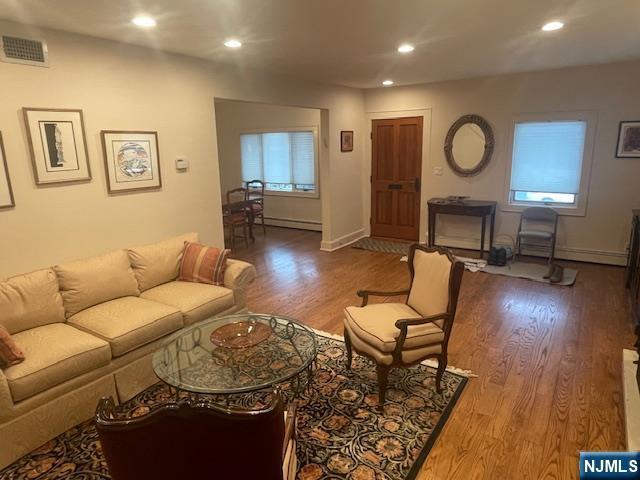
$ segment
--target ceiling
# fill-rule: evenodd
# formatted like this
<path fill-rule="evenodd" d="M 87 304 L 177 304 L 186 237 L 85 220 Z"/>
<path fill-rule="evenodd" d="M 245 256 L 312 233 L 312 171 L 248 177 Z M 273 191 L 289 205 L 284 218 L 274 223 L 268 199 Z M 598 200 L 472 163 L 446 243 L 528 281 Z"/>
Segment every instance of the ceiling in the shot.
<path fill-rule="evenodd" d="M 632 0 L 197 0 L 0 0 L 0 18 L 56 29 L 96 36 L 242 66 L 269 70 L 318 81 L 364 88 L 378 87 L 383 79 L 390 78 L 398 85 L 438 81 L 640 58 L 640 1 Z M 158 24 L 155 29 L 143 30 L 131 24 L 131 18 L 140 12 L 155 17 Z M 542 32 L 540 26 L 555 19 L 565 22 L 565 29 L 553 32 Z M 237 50 L 228 49 L 221 44 L 230 37 L 240 38 L 244 46 Z M 403 41 L 416 45 L 414 52 L 402 56 L 395 50 Z"/>

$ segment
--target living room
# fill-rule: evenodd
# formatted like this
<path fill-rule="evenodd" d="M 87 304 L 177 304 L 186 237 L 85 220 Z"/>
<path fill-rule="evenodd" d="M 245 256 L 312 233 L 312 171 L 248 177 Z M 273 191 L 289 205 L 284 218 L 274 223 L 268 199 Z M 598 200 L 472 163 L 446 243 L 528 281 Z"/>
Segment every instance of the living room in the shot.
<path fill-rule="evenodd" d="M 168 403 L 187 409 L 197 401 L 211 400 L 213 412 L 231 424 L 237 408 L 248 409 L 257 394 L 278 387 L 272 410 L 296 408 L 280 431 L 278 463 L 280 478 L 578 478 L 582 452 L 633 452 L 640 444 L 639 396 L 634 363 L 638 304 L 638 243 L 640 102 L 635 92 L 640 72 L 637 38 L 628 23 L 640 10 L 628 1 L 462 2 L 292 2 L 144 2 L 0 1 L 1 52 L 0 269 L 0 357 L 18 355 L 0 374 L 0 478 L 136 478 L 120 464 L 116 449 L 104 448 L 110 433 L 132 439 L 141 432 L 118 431 L 117 414 L 154 410 Z M 224 371 L 193 379 L 179 368 L 179 381 L 160 359 L 197 330 L 209 357 L 235 371 L 230 359 L 292 340 L 300 357 L 287 375 L 271 367 L 287 360 L 283 353 L 251 371 L 261 380 L 254 386 L 221 387 Z M 257 478 L 247 474 L 170 460 L 151 467 L 141 459 L 136 474 L 152 478 L 151 468 L 221 478 Z M 534 207 L 551 214 L 552 228 L 525 244 L 526 209 Z M 214 434 L 206 461 L 213 462 L 238 440 Z M 68 335 L 92 353 L 83 367 L 71 359 L 80 351 L 56 348 Z M 232 333 L 242 348 L 224 345 L 224 330 L 248 327 Z M 470 164 L 460 139 L 466 131 L 474 141 Z M 280 147 L 288 151 L 280 170 L 270 168 Z M 202 262 L 212 264 L 214 279 L 202 277 Z M 234 203 L 226 193 L 238 188 L 244 199 Z M 114 415 L 101 424 L 92 421 L 97 412 Z M 256 200 L 250 198 L 254 178 L 262 188 Z M 423 324 L 396 323 L 416 315 Z M 37 329 L 52 329 L 44 343 Z M 111 320 L 130 312 L 130 323 Z M 365 292 L 405 293 L 379 297 Z M 111 411 L 100 398 L 113 398 Z M 64 374 L 54 368 L 67 361 Z"/>

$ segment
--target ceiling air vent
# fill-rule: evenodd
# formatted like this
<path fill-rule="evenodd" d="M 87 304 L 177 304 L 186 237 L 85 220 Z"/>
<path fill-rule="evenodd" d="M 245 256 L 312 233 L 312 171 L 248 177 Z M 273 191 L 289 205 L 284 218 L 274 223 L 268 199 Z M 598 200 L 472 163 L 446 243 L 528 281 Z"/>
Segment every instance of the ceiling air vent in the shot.
<path fill-rule="evenodd" d="M 11 63 L 16 63 L 28 65 L 48 67 L 47 48 L 46 43 L 39 40 L 22 38 L 14 36 L 2 35 L 0 49 L 0 61 Z"/>

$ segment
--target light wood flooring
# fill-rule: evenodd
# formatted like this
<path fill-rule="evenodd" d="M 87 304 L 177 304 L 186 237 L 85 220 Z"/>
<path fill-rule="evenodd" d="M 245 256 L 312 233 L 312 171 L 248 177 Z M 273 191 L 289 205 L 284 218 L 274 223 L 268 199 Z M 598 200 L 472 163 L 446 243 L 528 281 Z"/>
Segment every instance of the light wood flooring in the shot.
<path fill-rule="evenodd" d="M 622 348 L 632 348 L 634 342 L 622 268 L 583 263 L 564 263 L 580 270 L 574 287 L 553 286 L 504 276 L 465 272 L 458 308 L 449 348 L 449 363 L 477 374 L 469 383 L 423 467 L 419 479 L 539 479 L 544 478 L 577 479 L 579 450 L 624 450 L 625 446 L 621 369 Z M 342 309 L 348 305 L 359 305 L 356 289 L 395 290 L 406 286 L 408 281 L 407 265 L 398 261 L 397 255 L 359 250 L 349 247 L 330 253 L 319 251 L 320 233 L 270 227 L 265 237 L 257 228 L 256 243 L 248 249 L 241 247 L 233 256 L 255 263 L 259 279 L 249 288 L 248 303 L 252 311 L 287 314 L 315 328 L 334 333 L 342 333 Z"/>

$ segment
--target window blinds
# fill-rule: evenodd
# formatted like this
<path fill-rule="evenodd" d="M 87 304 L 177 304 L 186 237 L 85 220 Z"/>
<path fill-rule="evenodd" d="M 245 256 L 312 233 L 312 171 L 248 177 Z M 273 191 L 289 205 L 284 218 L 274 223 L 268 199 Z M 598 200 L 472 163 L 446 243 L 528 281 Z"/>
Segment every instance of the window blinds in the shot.
<path fill-rule="evenodd" d="M 261 136 L 258 134 L 242 134 L 241 139 L 242 177 L 243 181 L 250 181 L 263 178 L 262 167 L 262 147 Z"/>
<path fill-rule="evenodd" d="M 572 194 L 579 193 L 586 128 L 586 121 L 555 121 L 551 122 L 537 122 L 517 123 L 515 127 L 512 162 L 511 185 L 511 191 L 521 191 Z"/>
<path fill-rule="evenodd" d="M 248 134 L 241 134 L 241 152 L 242 174 L 243 181 L 259 179 L 267 183 L 302 185 L 315 185 L 315 140 L 313 131 L 292 131 L 290 132 L 276 132 Z"/>

